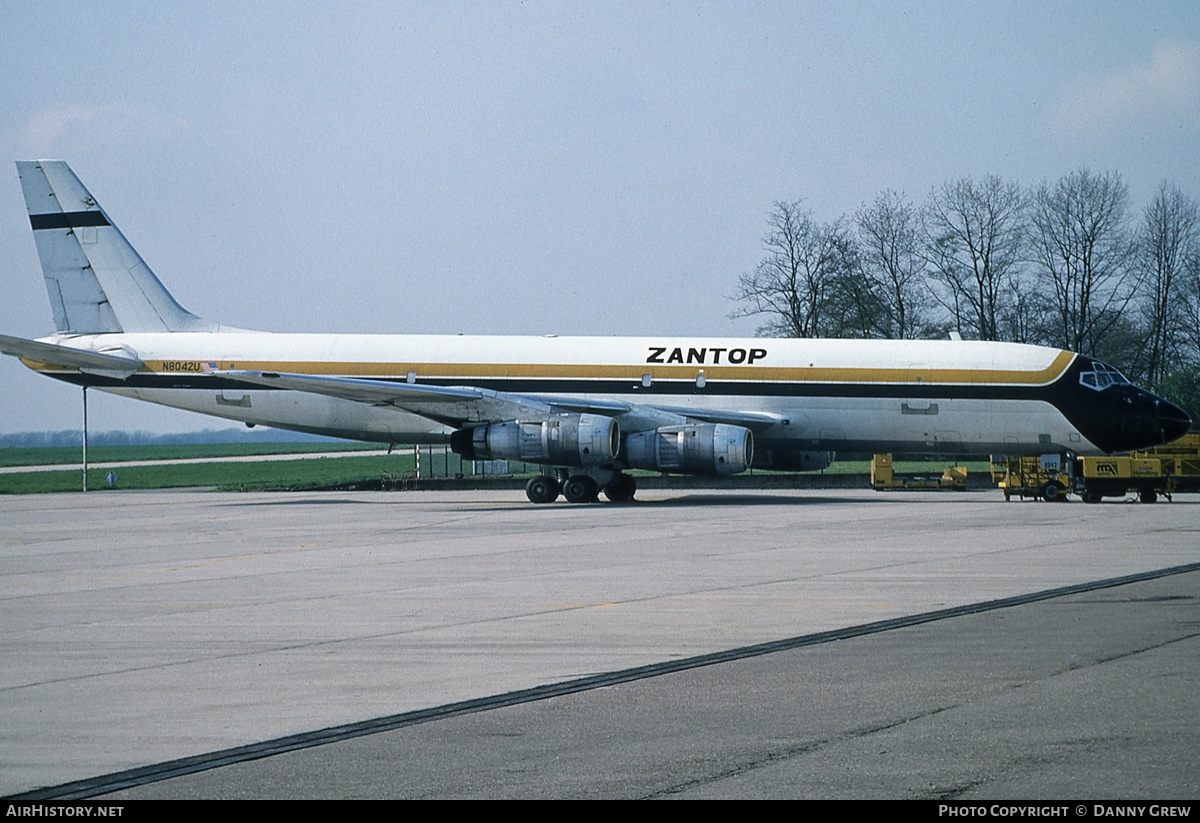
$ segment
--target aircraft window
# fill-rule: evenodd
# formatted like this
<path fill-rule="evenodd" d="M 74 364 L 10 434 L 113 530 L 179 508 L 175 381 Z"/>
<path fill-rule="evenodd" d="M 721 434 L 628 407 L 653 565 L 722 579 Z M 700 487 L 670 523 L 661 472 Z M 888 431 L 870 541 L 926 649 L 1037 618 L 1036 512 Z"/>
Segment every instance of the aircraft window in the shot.
<path fill-rule="evenodd" d="M 1128 380 L 1124 375 L 1114 368 L 1110 366 L 1106 366 L 1108 372 L 1114 384 L 1129 384 Z"/>
<path fill-rule="evenodd" d="M 1103 390 L 1114 384 L 1125 384 L 1129 382 L 1118 370 L 1099 361 L 1092 361 L 1092 371 L 1080 373 L 1080 383 L 1089 388 L 1099 391 Z"/>

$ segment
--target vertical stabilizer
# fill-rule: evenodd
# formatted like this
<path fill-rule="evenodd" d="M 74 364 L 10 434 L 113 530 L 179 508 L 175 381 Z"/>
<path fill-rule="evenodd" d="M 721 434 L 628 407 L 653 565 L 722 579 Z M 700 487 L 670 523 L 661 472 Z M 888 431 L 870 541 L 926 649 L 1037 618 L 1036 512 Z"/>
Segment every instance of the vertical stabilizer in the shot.
<path fill-rule="evenodd" d="M 63 160 L 17 161 L 16 163 L 58 332 L 78 334 L 144 332 L 209 331 L 215 326 L 193 315 L 178 304 Z"/>

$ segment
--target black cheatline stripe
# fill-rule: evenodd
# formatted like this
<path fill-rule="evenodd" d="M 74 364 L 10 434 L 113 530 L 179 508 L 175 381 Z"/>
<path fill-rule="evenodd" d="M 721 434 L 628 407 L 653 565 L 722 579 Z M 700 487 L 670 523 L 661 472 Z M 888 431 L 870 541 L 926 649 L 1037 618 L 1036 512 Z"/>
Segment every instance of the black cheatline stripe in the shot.
<path fill-rule="evenodd" d="M 30 222 L 33 230 L 72 228 L 98 226 L 109 226 L 109 222 L 100 211 L 84 211 L 83 212 L 53 213 L 30 215 Z"/>
<path fill-rule="evenodd" d="M 702 389 L 692 381 L 665 379 L 656 381 L 651 389 L 633 389 L 631 380 L 620 379 L 530 378 L 488 378 L 430 378 L 421 380 L 420 384 L 436 386 L 470 386 L 517 394 L 538 394 L 561 395 L 584 394 L 612 396 L 633 403 L 652 405 L 664 395 L 789 397 L 903 399 L 915 398 L 993 400 L 1039 400 L 1054 403 L 1051 386 L 924 384 L 920 386 L 900 386 L 893 384 L 754 382 L 710 379 Z M 296 390 L 251 384 L 219 376 L 195 375 L 183 372 L 162 374 L 138 373 L 124 379 L 87 375 L 65 371 L 61 373 L 48 372 L 47 376 L 80 385 L 137 388 L 161 388 L 207 390 L 227 388 L 251 391 L 292 391 Z M 405 382 L 403 378 L 365 378 L 384 384 Z"/>
<path fill-rule="evenodd" d="M 373 719 L 180 759 L 45 788 L 0 799 L 9 802 L 85 799 L 125 789 L 225 766 L 434 721 L 557 697 L 707 666 L 894 630 L 908 627 L 1181 574 L 1200 571 L 1200 562 L 1072 585 L 1017 596 L 939 610 L 623 670 Z"/>

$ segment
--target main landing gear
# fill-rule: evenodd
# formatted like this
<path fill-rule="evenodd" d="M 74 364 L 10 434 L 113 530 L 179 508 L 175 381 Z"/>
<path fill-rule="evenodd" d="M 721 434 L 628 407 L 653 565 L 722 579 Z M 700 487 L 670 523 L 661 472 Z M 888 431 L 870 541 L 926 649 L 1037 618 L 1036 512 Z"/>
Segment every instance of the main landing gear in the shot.
<path fill-rule="evenodd" d="M 539 504 L 554 502 L 561 494 L 569 503 L 591 503 L 598 502 L 600 490 L 611 502 L 627 502 L 632 500 L 636 491 L 636 481 L 632 476 L 619 472 L 609 472 L 609 477 L 603 478 L 606 482 L 602 485 L 600 480 L 586 474 L 576 474 L 560 479 L 550 475 L 540 475 L 529 480 L 526 486 L 526 493 L 529 500 L 534 503 Z"/>
<path fill-rule="evenodd" d="M 529 500 L 535 504 L 550 503 L 557 499 L 561 490 L 558 481 L 551 476 L 544 475 L 531 478 L 526 485 L 526 493 Z"/>
<path fill-rule="evenodd" d="M 612 482 L 604 488 L 605 496 L 612 502 L 627 502 L 632 501 L 636 492 L 636 481 L 632 476 L 621 473 Z"/>

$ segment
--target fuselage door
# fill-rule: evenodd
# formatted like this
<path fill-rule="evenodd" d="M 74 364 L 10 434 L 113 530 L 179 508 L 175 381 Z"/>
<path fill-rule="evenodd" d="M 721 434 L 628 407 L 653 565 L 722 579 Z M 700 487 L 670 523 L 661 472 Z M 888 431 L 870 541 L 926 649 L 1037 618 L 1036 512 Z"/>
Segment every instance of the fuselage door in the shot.
<path fill-rule="evenodd" d="M 251 404 L 250 395 L 246 389 L 230 381 L 221 385 L 216 396 L 216 402 L 218 406 L 232 406 L 249 408 Z M 245 357 L 236 354 L 223 356 L 217 363 L 218 368 L 225 370 L 232 370 L 241 368 Z"/>
<path fill-rule="evenodd" d="M 906 385 L 910 393 L 908 397 L 901 402 L 901 414 L 920 415 L 938 415 L 938 407 L 922 389 L 932 368 L 927 364 L 921 363 L 909 364 L 906 373 Z"/>

